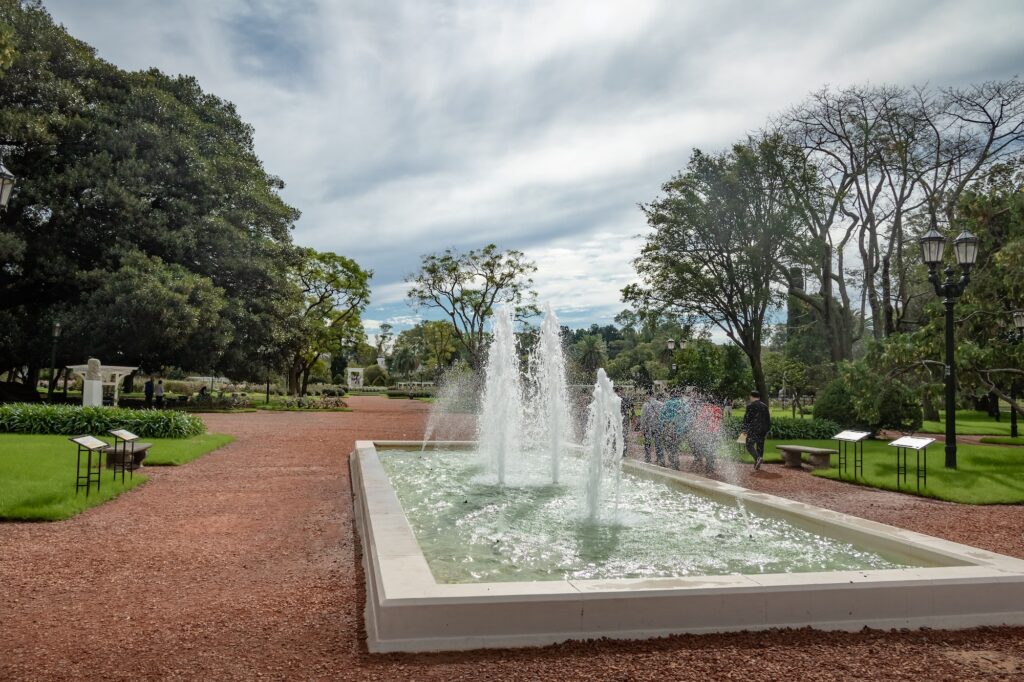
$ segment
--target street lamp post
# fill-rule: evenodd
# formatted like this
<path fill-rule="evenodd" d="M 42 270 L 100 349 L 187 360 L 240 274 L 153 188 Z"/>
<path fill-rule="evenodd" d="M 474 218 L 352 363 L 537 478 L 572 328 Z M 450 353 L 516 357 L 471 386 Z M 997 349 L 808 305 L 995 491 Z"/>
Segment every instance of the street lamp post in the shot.
<path fill-rule="evenodd" d="M 1017 383 L 1016 377 L 1012 377 L 1010 387 L 1010 397 L 1011 403 L 1010 420 L 1010 435 L 1013 439 L 1018 437 L 1018 419 L 1017 412 L 1015 408 L 1016 404 L 1017 395 L 1016 391 Z M 1018 310 L 1013 313 L 1013 321 L 1016 332 L 1010 334 L 1008 339 L 1010 343 L 1015 345 L 1024 341 L 1024 310 Z"/>
<path fill-rule="evenodd" d="M 52 344 L 50 370 L 50 375 L 48 385 L 47 398 L 48 402 L 52 402 L 52 398 L 56 383 L 56 356 L 57 344 L 61 331 L 61 326 L 59 322 L 54 322 L 52 329 Z"/>
<path fill-rule="evenodd" d="M 920 239 L 922 259 L 929 269 L 929 280 L 933 285 L 937 296 L 944 297 L 945 317 L 945 349 L 946 359 L 944 376 L 945 382 L 946 411 L 945 466 L 951 469 L 957 468 L 957 453 L 955 419 L 956 413 L 956 404 L 954 322 L 954 303 L 964 292 L 969 282 L 969 273 L 977 258 L 978 238 L 965 229 L 954 241 L 954 252 L 961 271 L 960 279 L 955 279 L 955 270 L 951 265 L 944 269 L 945 280 L 939 279 L 938 266 L 942 263 L 946 238 L 933 228 Z"/>

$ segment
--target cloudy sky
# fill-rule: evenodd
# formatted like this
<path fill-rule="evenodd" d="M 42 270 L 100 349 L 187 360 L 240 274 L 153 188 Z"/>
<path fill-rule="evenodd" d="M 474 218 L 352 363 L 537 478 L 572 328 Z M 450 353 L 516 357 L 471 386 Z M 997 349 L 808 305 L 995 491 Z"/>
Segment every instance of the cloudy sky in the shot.
<path fill-rule="evenodd" d="M 573 326 L 606 321 L 622 308 L 618 290 L 632 279 L 632 265 L 645 225 L 636 203 L 653 199 L 662 183 L 685 165 L 692 149 L 719 150 L 824 84 L 909 83 L 949 85 L 1024 73 L 1024 1 L 898 0 L 746 2 L 662 0 L 464 0 L 44 0 L 54 17 L 108 60 L 128 69 L 156 68 L 196 76 L 204 88 L 235 103 L 243 118 L 255 126 L 257 150 L 268 170 L 286 180 L 285 199 L 304 213 L 294 232 L 298 243 L 351 256 L 375 272 L 373 301 L 365 316 L 370 321 L 411 319 L 401 279 L 416 268 L 420 255 L 449 247 L 474 248 L 490 242 L 524 250 L 540 267 L 535 281 L 542 300 L 552 300 L 562 319 Z"/>

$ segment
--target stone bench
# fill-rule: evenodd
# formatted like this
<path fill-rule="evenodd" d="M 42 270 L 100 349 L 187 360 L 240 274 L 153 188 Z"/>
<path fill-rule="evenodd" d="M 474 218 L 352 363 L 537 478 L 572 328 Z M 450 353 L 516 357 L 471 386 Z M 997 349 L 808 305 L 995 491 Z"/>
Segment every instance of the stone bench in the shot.
<path fill-rule="evenodd" d="M 830 457 L 834 454 L 838 454 L 838 450 L 799 445 L 778 445 L 777 448 L 782 454 L 784 465 L 791 468 L 802 468 L 802 455 L 807 453 L 809 462 L 814 469 L 825 469 L 830 468 Z"/>
<path fill-rule="evenodd" d="M 112 445 L 105 446 L 101 451 L 106 453 L 106 469 L 113 469 L 116 459 L 122 457 L 132 457 L 132 461 L 128 467 L 131 470 L 138 469 L 147 455 L 148 451 L 153 445 L 150 443 L 143 443 L 135 442 L 134 451 L 129 443 L 127 450 L 125 451 L 123 444 L 116 447 Z"/>

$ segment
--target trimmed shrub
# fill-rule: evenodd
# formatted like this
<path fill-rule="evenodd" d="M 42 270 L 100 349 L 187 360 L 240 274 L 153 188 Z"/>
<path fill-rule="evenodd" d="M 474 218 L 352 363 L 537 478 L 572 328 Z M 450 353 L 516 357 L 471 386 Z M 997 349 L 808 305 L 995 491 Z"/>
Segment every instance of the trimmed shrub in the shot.
<path fill-rule="evenodd" d="M 164 380 L 164 387 L 167 392 L 179 395 L 189 396 L 199 391 L 202 386 L 207 385 L 202 382 L 193 381 L 175 380 Z"/>
<path fill-rule="evenodd" d="M 205 433 L 205 426 L 199 418 L 181 411 L 165 410 L 137 410 L 107 407 L 84 407 L 73 405 L 16 403 L 0 406 L 0 433 L 53 434 L 73 436 L 88 434 L 102 437 L 110 430 L 124 428 L 146 438 L 185 438 Z"/>
<path fill-rule="evenodd" d="M 784 418 L 774 417 L 771 420 L 771 427 L 767 437 L 772 439 L 787 440 L 817 440 L 830 439 L 843 428 L 831 420 L 817 419 Z M 724 420 L 724 425 L 730 434 L 738 434 L 742 427 L 742 417 L 733 416 Z"/>
<path fill-rule="evenodd" d="M 876 401 L 876 410 L 879 417 L 878 428 L 888 428 L 906 432 L 918 430 L 921 426 L 923 417 L 919 398 L 910 389 L 900 382 L 890 382 L 883 388 Z"/>
<path fill-rule="evenodd" d="M 364 383 L 368 386 L 386 386 L 388 382 L 389 378 L 387 371 L 382 368 L 378 365 L 374 364 L 369 366 L 364 369 Z"/>
<path fill-rule="evenodd" d="M 852 396 L 843 379 L 835 379 L 827 385 L 817 397 L 813 410 L 813 416 L 817 419 L 826 419 L 845 426 L 854 426 L 856 422 L 855 411 Z"/>
<path fill-rule="evenodd" d="M 387 396 L 390 398 L 408 398 L 412 399 L 419 398 L 429 398 L 434 396 L 434 392 L 431 390 L 419 388 L 413 389 L 400 389 L 392 388 L 387 391 Z"/>

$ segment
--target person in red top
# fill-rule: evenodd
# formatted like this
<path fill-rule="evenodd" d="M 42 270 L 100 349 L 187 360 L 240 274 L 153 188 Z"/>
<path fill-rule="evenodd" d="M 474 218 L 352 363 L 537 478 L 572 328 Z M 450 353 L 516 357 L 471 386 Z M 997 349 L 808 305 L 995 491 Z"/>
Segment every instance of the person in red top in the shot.
<path fill-rule="evenodd" d="M 702 462 L 706 473 L 713 473 L 715 468 L 715 452 L 718 444 L 721 428 L 723 412 L 721 407 L 715 404 L 703 402 L 698 410 L 696 423 L 690 433 L 689 444 L 694 457 L 694 463 L 698 464 Z"/>

